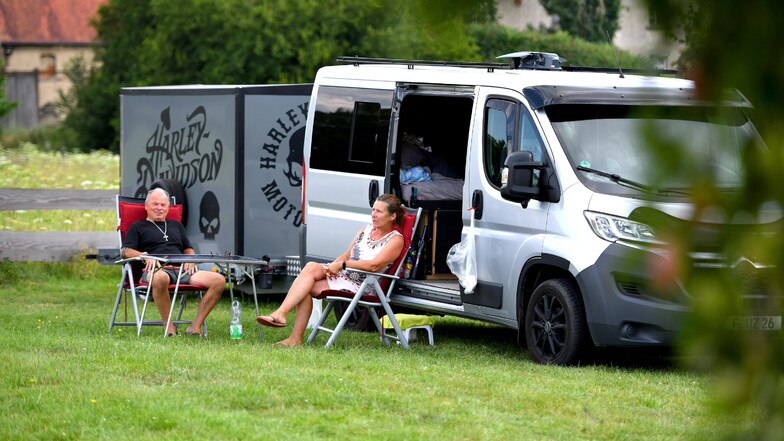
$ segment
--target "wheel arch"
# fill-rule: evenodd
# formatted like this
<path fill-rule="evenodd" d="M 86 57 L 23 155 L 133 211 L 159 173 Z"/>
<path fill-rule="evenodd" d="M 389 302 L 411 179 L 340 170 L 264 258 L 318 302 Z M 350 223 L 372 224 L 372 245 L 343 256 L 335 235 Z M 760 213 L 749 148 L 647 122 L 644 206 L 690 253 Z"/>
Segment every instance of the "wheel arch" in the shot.
<path fill-rule="evenodd" d="M 526 310 L 531 297 L 536 287 L 547 280 L 556 279 L 566 279 L 572 283 L 578 295 L 579 302 L 583 317 L 587 317 L 585 303 L 582 292 L 576 278 L 569 270 L 570 262 L 563 258 L 555 255 L 545 254 L 540 257 L 529 260 L 522 268 L 518 282 L 516 305 L 516 317 L 518 326 L 517 339 L 519 345 L 525 347 L 526 343 L 524 326 Z M 588 341 L 592 341 L 586 319 L 584 330 L 588 337 Z"/>

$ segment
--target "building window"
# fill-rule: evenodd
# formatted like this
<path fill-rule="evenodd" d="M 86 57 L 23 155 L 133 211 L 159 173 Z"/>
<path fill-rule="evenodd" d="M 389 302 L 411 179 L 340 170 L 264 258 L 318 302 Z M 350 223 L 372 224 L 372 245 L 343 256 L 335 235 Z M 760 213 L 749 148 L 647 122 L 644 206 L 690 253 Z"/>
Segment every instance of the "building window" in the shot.
<path fill-rule="evenodd" d="M 651 55 L 651 60 L 654 65 L 655 68 L 665 70 L 663 69 L 668 69 L 668 58 L 665 56 Z"/>
<path fill-rule="evenodd" d="M 660 24 L 658 16 L 659 16 L 659 5 L 656 4 L 656 2 L 648 2 L 648 12 L 649 18 L 648 29 L 660 29 Z"/>
<path fill-rule="evenodd" d="M 40 67 L 39 71 L 41 76 L 49 77 L 53 77 L 56 72 L 56 55 L 48 53 L 43 53 L 40 58 Z"/>

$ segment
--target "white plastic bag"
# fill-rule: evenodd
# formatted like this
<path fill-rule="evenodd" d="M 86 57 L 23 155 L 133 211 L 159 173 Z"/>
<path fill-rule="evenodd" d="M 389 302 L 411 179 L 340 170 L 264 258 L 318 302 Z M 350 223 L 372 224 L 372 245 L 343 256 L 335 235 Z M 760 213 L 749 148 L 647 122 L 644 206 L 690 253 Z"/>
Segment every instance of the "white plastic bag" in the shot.
<path fill-rule="evenodd" d="M 467 231 L 464 239 L 450 248 L 447 258 L 447 264 L 453 274 L 457 276 L 460 284 L 464 289 L 465 294 L 472 294 L 477 283 L 477 268 L 474 233 L 474 210 L 470 209 L 470 226 Z"/>

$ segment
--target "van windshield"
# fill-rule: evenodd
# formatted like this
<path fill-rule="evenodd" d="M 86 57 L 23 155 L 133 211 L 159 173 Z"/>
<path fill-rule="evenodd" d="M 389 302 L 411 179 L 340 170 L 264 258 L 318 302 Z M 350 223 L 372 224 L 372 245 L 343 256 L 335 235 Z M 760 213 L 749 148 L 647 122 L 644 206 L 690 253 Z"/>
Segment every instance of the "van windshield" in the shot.
<path fill-rule="evenodd" d="M 546 107 L 546 112 L 567 155 L 580 180 L 594 191 L 612 194 L 633 195 L 640 192 L 639 186 L 619 185 L 619 178 L 658 190 L 663 195 L 680 195 L 689 186 L 691 176 L 698 172 L 712 175 L 715 185 L 724 189 L 738 189 L 743 182 L 742 151 L 752 144 L 760 145 L 759 135 L 753 125 L 742 110 L 736 108 L 680 107 L 565 104 Z M 681 166 L 663 165 L 668 160 L 677 160 Z M 663 170 L 682 170 L 682 172 L 669 172 L 663 177 Z"/>

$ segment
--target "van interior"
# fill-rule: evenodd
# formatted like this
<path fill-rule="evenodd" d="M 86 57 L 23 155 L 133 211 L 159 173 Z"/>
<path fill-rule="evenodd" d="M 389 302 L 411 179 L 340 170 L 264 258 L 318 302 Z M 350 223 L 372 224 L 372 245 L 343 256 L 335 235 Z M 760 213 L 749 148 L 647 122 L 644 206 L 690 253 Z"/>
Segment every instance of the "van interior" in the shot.
<path fill-rule="evenodd" d="M 446 264 L 446 257 L 451 246 L 460 241 L 462 226 L 463 189 L 470 122 L 474 99 L 465 95 L 425 93 L 404 96 L 400 110 L 392 185 L 406 205 L 413 207 L 422 206 L 423 212 L 419 229 L 414 243 L 417 253 L 418 264 L 409 279 L 443 284 L 453 289 L 458 289 L 456 280 Z"/>

